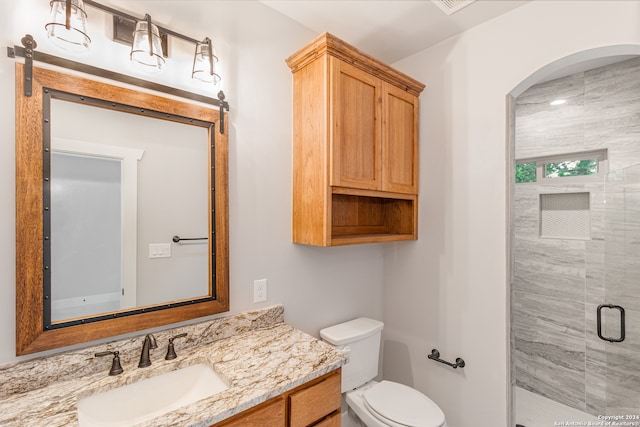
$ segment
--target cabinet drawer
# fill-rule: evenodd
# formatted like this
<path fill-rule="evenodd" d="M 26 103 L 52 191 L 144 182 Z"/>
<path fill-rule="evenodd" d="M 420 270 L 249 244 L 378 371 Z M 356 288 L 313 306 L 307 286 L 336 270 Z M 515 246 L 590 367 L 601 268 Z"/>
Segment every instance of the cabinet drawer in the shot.
<path fill-rule="evenodd" d="M 268 401 L 254 408 L 243 412 L 227 420 L 216 424 L 211 427 L 254 427 L 258 426 L 263 427 L 285 427 L 285 401 L 283 397 L 279 397 Z"/>
<path fill-rule="evenodd" d="M 341 405 L 341 381 L 340 372 L 337 371 L 325 377 L 322 381 L 294 392 L 289 395 L 290 419 L 290 427 L 306 427 L 311 425 L 335 411 L 340 409 Z"/>
<path fill-rule="evenodd" d="M 335 413 L 327 417 L 318 423 L 313 425 L 313 427 L 341 427 L 341 413 L 337 411 Z"/>

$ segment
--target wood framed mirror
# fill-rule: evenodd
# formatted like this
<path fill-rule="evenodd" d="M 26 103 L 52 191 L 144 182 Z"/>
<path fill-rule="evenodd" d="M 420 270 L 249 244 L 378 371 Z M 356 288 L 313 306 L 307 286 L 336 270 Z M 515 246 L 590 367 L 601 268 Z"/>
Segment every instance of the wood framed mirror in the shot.
<path fill-rule="evenodd" d="M 25 355 L 229 311 L 228 198 L 228 135 L 220 132 L 221 112 L 216 109 L 38 67 L 32 68 L 32 96 L 24 96 L 24 64 L 16 64 L 16 355 Z M 104 234 L 95 236 L 87 231 L 78 231 L 79 240 L 99 241 L 100 247 L 76 248 L 74 243 L 67 244 L 73 251 L 61 252 L 59 241 L 72 241 L 69 230 L 79 230 L 78 212 L 74 208 L 66 229 L 60 225 L 60 206 L 70 206 L 66 199 L 55 200 L 63 181 L 58 172 L 71 168 L 53 157 L 67 157 L 66 161 L 82 161 L 84 168 L 103 177 L 99 164 L 104 159 L 117 160 L 105 166 L 113 176 L 128 183 L 115 185 L 115 207 L 105 208 L 106 193 L 91 187 L 84 192 L 98 194 L 99 206 L 84 216 L 99 219 L 85 230 L 102 230 Z M 110 120 L 137 120 L 126 129 L 146 130 L 157 127 L 156 134 L 167 135 L 160 143 L 160 148 L 123 147 L 123 137 L 101 118 L 89 122 L 89 132 L 109 133 L 114 145 L 91 143 L 60 137 L 53 132 L 55 122 L 62 128 L 82 124 L 84 115 L 111 114 Z M 92 290 L 90 295 L 66 295 L 54 301 L 54 297 L 62 295 L 61 284 L 69 281 L 68 276 L 58 274 L 64 269 L 78 274 L 76 288 L 87 288 L 108 276 L 113 276 L 116 299 L 130 301 L 109 309 L 96 303 L 108 293 Z M 141 229 L 156 221 L 159 212 L 178 206 L 165 217 L 175 219 L 183 216 L 181 224 L 201 223 L 198 231 L 168 229 L 165 223 L 161 237 L 142 237 Z M 194 279 L 186 275 L 171 277 L 170 271 L 179 271 L 175 264 L 167 266 L 154 258 L 169 259 L 172 248 L 184 272 L 207 269 Z M 185 161 L 195 161 L 199 166 L 179 168 L 165 157 L 177 158 L 171 150 L 184 147 L 193 144 Z M 134 168 L 147 153 L 159 163 L 154 170 L 161 172 L 163 179 L 155 175 L 145 176 Z M 136 192 L 161 194 L 164 198 L 145 218 L 136 215 L 155 202 L 137 196 Z M 62 299 L 67 306 L 70 300 L 85 306 L 89 300 L 97 308 L 87 311 L 55 311 Z M 109 209 L 115 212 L 116 231 L 109 232 L 104 217 Z M 162 186 L 148 192 L 139 181 L 160 181 Z M 196 258 L 195 251 L 203 252 L 205 257 L 199 269 L 188 263 Z M 187 169 L 197 170 L 196 181 L 181 181 Z M 200 200 L 183 201 L 181 194 L 201 194 Z M 105 254 L 114 253 L 114 268 L 106 267 Z M 201 287 L 186 294 L 178 293 L 197 281 Z M 126 287 L 137 282 L 147 287 L 146 292 Z M 149 139 L 148 143 L 158 143 L 159 137 L 141 135 L 138 140 Z M 64 104 L 67 114 L 52 113 L 52 109 L 60 110 L 56 103 Z M 94 260 L 82 258 L 84 253 L 101 254 Z M 193 211 L 197 211 L 199 220 L 195 221 L 187 215 Z M 110 129 L 105 131 L 91 124 L 99 122 Z M 72 260 L 64 266 L 54 263 L 65 258 Z M 116 237 L 108 246 L 104 241 L 111 236 Z M 112 154 L 116 146 L 117 151 L 131 154 Z M 160 284 L 168 276 L 168 284 Z"/>

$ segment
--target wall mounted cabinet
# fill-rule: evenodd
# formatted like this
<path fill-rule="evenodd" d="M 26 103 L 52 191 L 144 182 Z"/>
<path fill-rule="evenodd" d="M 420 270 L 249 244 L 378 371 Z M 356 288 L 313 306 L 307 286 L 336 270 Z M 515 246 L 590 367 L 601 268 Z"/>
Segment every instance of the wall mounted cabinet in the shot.
<path fill-rule="evenodd" d="M 417 239 L 418 181 L 418 97 L 424 85 L 371 57 L 326 32 L 286 60 L 292 71 L 294 85 L 293 242 L 325 246 Z"/>

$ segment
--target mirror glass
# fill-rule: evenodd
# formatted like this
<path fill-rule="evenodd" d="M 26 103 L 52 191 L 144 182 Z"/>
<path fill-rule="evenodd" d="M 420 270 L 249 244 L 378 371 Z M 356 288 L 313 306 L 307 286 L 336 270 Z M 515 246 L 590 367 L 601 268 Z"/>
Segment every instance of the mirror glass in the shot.
<path fill-rule="evenodd" d="M 55 326 L 78 319 L 114 312 L 210 296 L 209 227 L 210 220 L 209 155 L 208 128 L 201 126 L 114 110 L 57 98 L 54 91 L 50 101 L 50 221 L 45 220 L 45 231 L 50 224 L 50 264 L 51 324 Z M 174 235 L 184 239 L 198 239 L 173 242 Z"/>

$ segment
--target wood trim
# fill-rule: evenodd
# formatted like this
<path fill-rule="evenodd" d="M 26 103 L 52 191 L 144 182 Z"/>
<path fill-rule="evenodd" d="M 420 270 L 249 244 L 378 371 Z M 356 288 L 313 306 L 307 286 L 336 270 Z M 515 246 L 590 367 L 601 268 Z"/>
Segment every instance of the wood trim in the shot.
<path fill-rule="evenodd" d="M 326 54 L 337 58 L 379 78 L 412 94 L 417 96 L 424 90 L 425 85 L 420 82 L 401 72 L 396 70 L 379 60 L 361 51 L 355 47 L 343 41 L 329 33 L 323 33 L 307 45 L 286 59 L 286 63 L 294 73 L 319 57 Z"/>
<path fill-rule="evenodd" d="M 329 88 L 325 77 L 329 61 L 325 57 L 316 61 L 293 76 L 294 93 L 293 112 L 293 171 L 294 175 L 292 183 L 292 240 L 297 243 L 323 245 L 329 240 L 328 213 L 330 209 L 330 194 L 326 184 L 329 171 L 329 150 L 326 142 L 329 132 L 328 117 L 328 94 Z M 294 166 L 305 164 L 304 168 Z"/>
<path fill-rule="evenodd" d="M 366 190 L 343 187 L 332 187 L 331 190 L 332 194 L 338 194 L 351 195 L 373 197 L 383 198 L 398 199 L 413 200 L 417 200 L 417 195 L 413 194 L 391 192 L 371 190 Z"/>
<path fill-rule="evenodd" d="M 16 355 L 27 354 L 38 350 L 30 351 L 30 347 L 42 335 L 43 311 L 32 308 L 37 307 L 42 308 L 43 294 L 43 269 L 42 237 L 43 233 L 42 209 L 42 126 L 25 126 L 25 120 L 35 121 L 42 117 L 42 102 L 24 102 L 23 87 L 24 81 L 22 64 L 16 64 L 16 202 Z M 42 87 L 34 81 L 32 95 L 33 99 L 42 99 Z M 35 282 L 40 286 L 32 286 Z"/>
<path fill-rule="evenodd" d="M 222 312 L 229 311 L 228 190 L 228 133 L 221 134 L 217 125 L 215 138 L 216 208 L 216 300 L 198 303 L 47 331 L 43 330 L 43 250 L 42 152 L 42 95 L 44 87 L 106 100 L 116 103 L 125 101 L 127 105 L 218 123 L 220 119 L 219 110 L 162 97 L 37 67 L 33 67 L 33 97 L 23 96 L 23 64 L 16 63 L 16 355 L 22 355 L 71 345 L 183 321 Z"/>
<path fill-rule="evenodd" d="M 331 242 L 331 246 L 342 246 L 358 244 L 380 243 L 402 241 L 416 240 L 415 234 L 373 234 L 367 235 L 357 234 L 355 235 L 347 235 L 333 238 Z"/>

